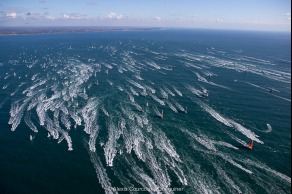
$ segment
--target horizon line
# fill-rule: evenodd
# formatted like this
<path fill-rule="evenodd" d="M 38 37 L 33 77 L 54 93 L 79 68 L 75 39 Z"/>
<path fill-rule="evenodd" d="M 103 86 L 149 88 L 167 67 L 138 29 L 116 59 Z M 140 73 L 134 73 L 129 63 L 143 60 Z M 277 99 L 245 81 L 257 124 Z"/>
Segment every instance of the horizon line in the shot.
<path fill-rule="evenodd" d="M 124 25 L 116 26 L 108 26 L 84 25 L 31 25 L 27 26 L 21 25 L 8 25 L 6 26 L 0 26 L 0 33 L 3 28 L 50 28 L 65 28 L 63 27 L 70 28 L 106 28 L 122 28 L 141 29 L 145 28 L 150 29 L 176 29 L 181 29 L 200 30 L 209 30 L 228 31 L 242 31 L 261 32 L 280 32 L 291 33 L 291 29 L 287 30 L 282 30 L 284 29 L 278 30 L 274 30 L 268 29 L 270 30 L 264 29 L 247 29 L 227 28 L 212 28 L 192 27 L 176 27 L 168 26 L 170 27 L 160 26 L 128 26 Z"/>

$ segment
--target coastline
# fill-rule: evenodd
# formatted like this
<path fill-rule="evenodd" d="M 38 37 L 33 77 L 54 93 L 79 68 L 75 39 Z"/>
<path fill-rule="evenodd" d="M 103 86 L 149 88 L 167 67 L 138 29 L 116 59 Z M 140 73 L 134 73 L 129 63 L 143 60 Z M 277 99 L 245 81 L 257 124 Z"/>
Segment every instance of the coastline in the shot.
<path fill-rule="evenodd" d="M 120 31 L 141 31 L 150 30 L 160 30 L 163 28 L 153 27 L 89 27 L 79 26 L 81 27 L 73 26 L 75 27 L 69 26 L 65 26 L 55 27 L 51 26 L 45 27 L 24 27 L 18 26 L 20 27 L 1 27 L 0 30 L 0 36 L 7 36 L 28 35 L 32 35 L 53 34 L 57 34 L 76 33 L 95 32 L 99 32 Z"/>

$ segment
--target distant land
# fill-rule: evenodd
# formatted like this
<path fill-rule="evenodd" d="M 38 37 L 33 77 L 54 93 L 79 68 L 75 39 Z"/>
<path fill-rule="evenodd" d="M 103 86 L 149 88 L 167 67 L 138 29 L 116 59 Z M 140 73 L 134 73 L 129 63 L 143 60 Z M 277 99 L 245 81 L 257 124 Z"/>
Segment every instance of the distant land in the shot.
<path fill-rule="evenodd" d="M 146 27 L 98 27 L 92 26 L 90 27 L 86 26 L 86 27 L 82 26 L 76 27 L 78 26 L 71 27 L 73 26 L 62 26 L 52 27 L 54 26 L 39 27 L 33 26 L 35 27 L 0 27 L 0 36 L 15 35 L 37 34 L 51 34 L 72 33 L 76 33 L 91 32 L 95 32 L 116 31 L 121 31 L 142 30 L 155 30 L 160 29 L 162 28 Z"/>

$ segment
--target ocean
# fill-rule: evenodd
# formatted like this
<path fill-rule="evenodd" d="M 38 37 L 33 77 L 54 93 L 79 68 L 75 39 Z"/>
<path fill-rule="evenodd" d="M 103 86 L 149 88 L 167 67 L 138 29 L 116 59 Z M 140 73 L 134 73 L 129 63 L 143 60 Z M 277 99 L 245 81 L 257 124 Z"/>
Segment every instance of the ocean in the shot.
<path fill-rule="evenodd" d="M 291 32 L 270 32 L 215 30 L 167 29 L 149 30 L 116 31 L 79 33 L 5 36 L 0 37 L 0 165 L 0 193 L 107 193 L 189 193 L 291 193 Z M 250 140 L 254 143 L 252 149 L 248 149 Z"/>

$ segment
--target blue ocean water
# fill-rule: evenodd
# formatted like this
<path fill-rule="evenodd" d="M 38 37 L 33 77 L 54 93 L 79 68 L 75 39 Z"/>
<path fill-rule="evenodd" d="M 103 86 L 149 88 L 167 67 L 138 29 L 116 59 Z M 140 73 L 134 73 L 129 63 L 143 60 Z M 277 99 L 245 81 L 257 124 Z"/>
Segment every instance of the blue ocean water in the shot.
<path fill-rule="evenodd" d="M 161 193 L 291 193 L 291 34 L 282 32 L 265 32 L 165 29 L 161 30 L 100 32 L 95 33 L 57 34 L 6 36 L 0 37 L 0 121 L 1 127 L 0 144 L 0 193 L 136 193 L 142 190 Z M 247 149 L 250 139 L 255 143 L 252 150 Z M 114 189 L 129 190 L 123 192 Z"/>

